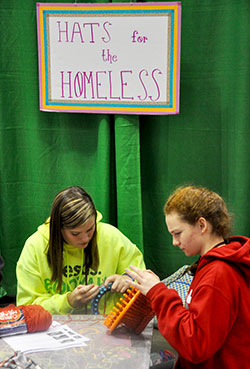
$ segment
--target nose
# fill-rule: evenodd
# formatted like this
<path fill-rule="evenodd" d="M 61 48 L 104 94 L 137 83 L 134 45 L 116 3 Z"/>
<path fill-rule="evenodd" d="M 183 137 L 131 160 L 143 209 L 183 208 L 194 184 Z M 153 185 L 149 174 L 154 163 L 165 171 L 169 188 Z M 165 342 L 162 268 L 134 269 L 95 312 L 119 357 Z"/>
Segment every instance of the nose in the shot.
<path fill-rule="evenodd" d="M 89 242 L 89 238 L 88 234 L 84 234 L 80 236 L 82 237 L 80 239 L 81 243 L 84 243 Z"/>
<path fill-rule="evenodd" d="M 178 241 L 176 237 L 173 237 L 173 242 L 172 240 L 173 246 L 179 246 L 180 242 Z"/>

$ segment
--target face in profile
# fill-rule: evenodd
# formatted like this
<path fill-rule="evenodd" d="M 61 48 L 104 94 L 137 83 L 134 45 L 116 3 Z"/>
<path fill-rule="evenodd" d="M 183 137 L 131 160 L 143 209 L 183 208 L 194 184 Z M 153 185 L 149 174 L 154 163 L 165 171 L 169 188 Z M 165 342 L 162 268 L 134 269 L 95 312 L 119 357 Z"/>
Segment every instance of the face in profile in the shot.
<path fill-rule="evenodd" d="M 95 216 L 91 216 L 87 222 L 83 225 L 70 229 L 63 228 L 61 229 L 62 235 L 66 243 L 67 243 L 79 249 L 85 249 L 88 245 L 92 238 L 94 234 L 96 225 L 95 220 Z"/>
<path fill-rule="evenodd" d="M 199 221 L 193 225 L 189 224 L 184 220 L 175 212 L 170 212 L 172 213 L 166 215 L 165 218 L 166 224 L 169 232 L 172 236 L 173 240 L 173 245 L 178 247 L 184 252 L 186 256 L 192 256 L 196 255 L 201 254 L 202 250 L 203 242 L 202 238 L 201 225 Z"/>

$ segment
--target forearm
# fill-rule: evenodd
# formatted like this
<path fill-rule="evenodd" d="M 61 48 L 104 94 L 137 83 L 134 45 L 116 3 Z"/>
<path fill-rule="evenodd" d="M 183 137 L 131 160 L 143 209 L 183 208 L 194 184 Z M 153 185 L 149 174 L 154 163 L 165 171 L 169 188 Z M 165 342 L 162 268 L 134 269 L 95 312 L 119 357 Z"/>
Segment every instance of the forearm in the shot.
<path fill-rule="evenodd" d="M 162 282 L 147 292 L 147 297 L 151 300 L 152 306 L 157 315 L 158 323 L 158 327 L 161 333 L 168 342 L 187 360 L 194 363 L 202 362 L 219 350 L 225 339 L 227 333 L 230 329 L 229 323 L 231 314 L 230 305 L 220 294 L 207 288 L 203 288 L 193 297 L 192 302 L 188 309 L 183 306 L 182 301 L 177 292 L 173 289 L 168 289 Z M 216 301 L 217 310 L 218 314 L 207 314 L 207 311 L 212 311 L 214 306 L 214 301 Z M 217 327 L 215 335 L 214 327 Z"/>
<path fill-rule="evenodd" d="M 52 314 L 67 314 L 72 313 L 74 309 L 69 305 L 67 297 L 68 293 L 62 294 L 64 295 L 56 294 L 52 295 L 44 291 L 44 293 L 38 293 L 35 291 L 25 289 L 18 283 L 17 296 L 17 302 L 16 300 L 17 305 L 31 305 L 37 304 L 41 306 Z"/>

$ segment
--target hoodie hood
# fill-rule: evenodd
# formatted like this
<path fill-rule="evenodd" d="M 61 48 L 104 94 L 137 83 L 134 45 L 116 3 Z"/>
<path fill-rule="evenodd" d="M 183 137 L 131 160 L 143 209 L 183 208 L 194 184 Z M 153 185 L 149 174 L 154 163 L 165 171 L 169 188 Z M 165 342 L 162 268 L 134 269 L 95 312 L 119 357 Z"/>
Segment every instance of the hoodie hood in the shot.
<path fill-rule="evenodd" d="M 227 239 L 228 243 L 224 246 L 212 249 L 202 256 L 199 261 L 198 270 L 207 264 L 215 259 L 220 259 L 224 261 L 234 265 L 240 269 L 249 285 L 250 283 L 250 239 L 246 237 L 240 236 L 234 236 Z"/>

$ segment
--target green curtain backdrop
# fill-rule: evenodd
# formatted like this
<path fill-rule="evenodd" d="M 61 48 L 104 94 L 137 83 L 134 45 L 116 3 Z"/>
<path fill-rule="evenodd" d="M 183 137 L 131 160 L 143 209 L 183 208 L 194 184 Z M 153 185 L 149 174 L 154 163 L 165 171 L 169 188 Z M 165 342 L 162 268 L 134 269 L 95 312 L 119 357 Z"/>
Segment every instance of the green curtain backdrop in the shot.
<path fill-rule="evenodd" d="M 0 140 L 1 148 L 0 169 L 0 251 L 5 261 L 3 285 L 9 295 L 16 295 L 15 266 L 25 240 L 49 214 L 52 200 L 57 192 L 69 185 L 81 185 L 92 195 L 97 207 L 103 214 L 104 220 L 117 226 L 143 251 L 147 267 L 153 270 L 163 279 L 182 265 L 192 262 L 181 251 L 173 247 L 164 222 L 163 206 L 170 192 L 178 185 L 189 183 L 206 186 L 218 192 L 224 197 L 235 217 L 233 233 L 250 236 L 249 216 L 250 200 L 250 121 L 249 116 L 250 80 L 249 76 L 250 64 L 250 4 L 249 0 L 182 0 L 180 107 L 179 115 L 154 116 L 48 113 L 39 111 L 37 39 L 36 28 L 36 3 L 32 0 L 1 0 L 0 5 Z"/>

